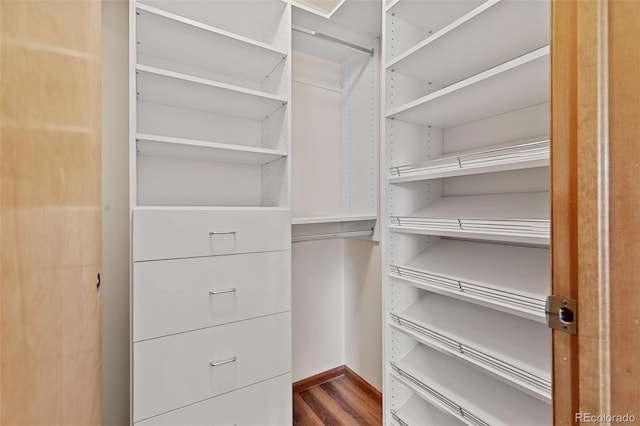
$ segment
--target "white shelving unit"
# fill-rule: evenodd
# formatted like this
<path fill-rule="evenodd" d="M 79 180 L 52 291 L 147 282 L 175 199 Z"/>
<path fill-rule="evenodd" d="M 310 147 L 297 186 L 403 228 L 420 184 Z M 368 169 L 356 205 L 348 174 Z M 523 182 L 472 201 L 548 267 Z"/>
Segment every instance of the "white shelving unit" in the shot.
<path fill-rule="evenodd" d="M 394 72 L 425 82 L 431 82 L 432 87 L 442 88 L 463 80 L 477 73 L 509 61 L 523 52 L 529 52 L 545 46 L 548 42 L 548 30 L 537 24 L 545 19 L 548 12 L 544 2 L 535 1 L 524 4 L 508 0 L 491 0 L 481 4 L 467 13 L 387 62 L 386 67 Z M 483 46 L 491 46 L 491 49 L 485 49 L 482 55 L 475 54 Z M 517 42 L 505 34 L 515 34 Z"/>
<path fill-rule="evenodd" d="M 237 37 L 243 37 L 256 42 L 261 42 L 282 49 L 286 52 L 290 51 L 287 40 L 290 29 L 286 24 L 290 24 L 287 9 L 287 1 L 244 0 L 240 2 L 235 0 L 216 0 L 215 13 L 211 13 L 211 6 L 208 2 L 194 1 L 156 0 L 141 0 L 136 3 L 145 6 L 149 6 L 178 16 L 185 20 L 192 20 L 214 28 L 219 32 L 227 32 L 233 34 Z"/>
<path fill-rule="evenodd" d="M 168 105 L 188 109 L 238 117 L 260 121 L 266 118 L 288 102 L 285 98 L 267 93 L 184 74 L 143 65 L 137 65 L 136 70 L 137 75 L 138 101 Z"/>
<path fill-rule="evenodd" d="M 341 223 L 369 221 L 377 221 L 377 215 L 364 215 L 362 216 L 328 216 L 308 217 L 292 218 L 292 224 L 295 225 L 313 224 L 330 223 Z"/>
<path fill-rule="evenodd" d="M 499 381 L 492 380 L 485 374 L 451 357 L 422 345 L 418 345 L 399 361 L 390 364 L 391 375 L 397 380 L 413 389 L 416 393 L 442 410 L 455 415 L 465 424 L 476 426 L 481 425 L 536 425 L 549 424 L 552 419 L 550 405 L 515 390 L 511 387 Z"/>
<path fill-rule="evenodd" d="M 323 10 L 314 2 L 293 2 L 293 42 L 294 60 L 293 89 L 295 102 L 293 124 L 293 215 L 292 224 L 296 226 L 296 234 L 309 236 L 311 231 L 328 235 L 349 236 L 351 232 L 369 231 L 369 239 L 378 240 L 377 226 L 378 212 L 378 127 L 379 49 L 376 35 L 379 31 L 380 7 L 379 2 L 346 0 L 327 4 Z M 361 234 L 353 235 L 363 239 Z"/>
<path fill-rule="evenodd" d="M 136 136 L 138 154 L 145 155 L 200 160 L 257 165 L 264 165 L 287 156 L 287 152 L 278 150 L 242 146 L 236 145 L 161 136 L 138 134 Z"/>
<path fill-rule="evenodd" d="M 447 154 L 429 161 L 413 164 L 392 166 L 389 171 L 389 182 L 398 183 L 467 175 L 541 167 L 549 165 L 549 155 L 550 151 L 548 138 L 537 138 L 531 141 L 521 141 L 484 147 L 466 151 Z"/>
<path fill-rule="evenodd" d="M 410 47 L 432 34 L 449 25 L 484 3 L 484 0 L 467 0 L 452 2 L 441 0 L 426 2 L 418 0 L 392 0 L 386 4 L 385 10 L 387 18 L 394 17 L 406 24 L 406 34 L 401 34 L 402 39 L 393 39 L 400 44 L 389 45 L 387 51 L 388 56 L 403 53 Z M 387 56 L 387 61 L 391 59 Z"/>
<path fill-rule="evenodd" d="M 422 343 L 459 358 L 545 401 L 551 402 L 550 360 L 548 355 L 551 350 L 551 342 L 546 340 L 547 334 L 546 325 L 519 318 L 512 318 L 508 314 L 476 305 L 470 305 L 456 299 L 424 292 L 421 298 L 399 314 L 391 314 L 392 326 L 402 332 L 415 338 Z"/>
<path fill-rule="evenodd" d="M 518 246 L 509 246 L 498 244 L 442 239 L 412 259 L 401 265 L 390 264 L 390 278 L 423 289 L 489 307 L 540 322 L 545 322 L 545 300 L 550 283 L 549 251 L 545 248 Z"/>
<path fill-rule="evenodd" d="M 272 73 L 287 57 L 286 49 L 274 46 L 227 31 L 147 5 L 137 3 L 138 23 L 138 61 L 146 62 L 162 60 L 177 66 L 198 68 L 203 72 L 216 72 L 232 78 L 240 78 L 253 82 L 259 82 Z M 187 46 L 200 46 L 197 48 L 184 48 Z"/>
<path fill-rule="evenodd" d="M 391 413 L 392 418 L 395 423 L 400 426 L 407 426 L 421 424 L 429 424 L 441 426 L 460 426 L 464 424 L 451 415 L 449 415 L 437 409 L 423 400 L 419 397 L 414 395 L 398 410 Z"/>
<path fill-rule="evenodd" d="M 549 193 L 549 3 L 545 1 L 476 0 L 438 1 L 388 0 L 383 12 L 384 104 L 385 199 L 383 217 L 385 331 L 384 415 L 386 424 L 430 425 L 433 408 L 469 425 L 551 425 L 551 333 L 544 322 L 545 300 L 550 291 L 549 242 L 550 218 Z"/>
<path fill-rule="evenodd" d="M 549 47 L 546 46 L 434 92 L 387 111 L 388 118 L 442 128 L 452 127 L 456 125 L 475 121 L 548 101 L 549 76 L 546 72 L 549 68 Z"/>
<path fill-rule="evenodd" d="M 549 214 L 549 194 L 545 192 L 535 193 L 488 195 L 479 195 L 442 197 L 416 212 L 407 216 L 391 215 L 389 228 L 394 231 L 453 237 L 462 237 L 535 244 L 548 244 L 550 227 Z"/>
<path fill-rule="evenodd" d="M 380 270 L 379 215 L 380 43 L 381 0 L 305 0 L 292 2 L 292 121 L 292 272 L 294 381 L 299 381 L 339 365 L 347 365 L 375 387 L 381 389 L 379 372 L 382 362 L 379 344 L 381 313 L 378 307 Z"/>
<path fill-rule="evenodd" d="M 132 424 L 238 424 L 259 418 L 262 424 L 277 425 L 291 423 L 291 246 L 290 179 L 291 5 L 280 0 L 242 1 L 139 0 L 130 2 L 130 155 L 132 262 L 131 304 L 132 338 Z M 246 403 L 260 411 L 259 417 L 246 415 Z M 270 396 L 266 399 L 256 396 L 266 388 Z"/>

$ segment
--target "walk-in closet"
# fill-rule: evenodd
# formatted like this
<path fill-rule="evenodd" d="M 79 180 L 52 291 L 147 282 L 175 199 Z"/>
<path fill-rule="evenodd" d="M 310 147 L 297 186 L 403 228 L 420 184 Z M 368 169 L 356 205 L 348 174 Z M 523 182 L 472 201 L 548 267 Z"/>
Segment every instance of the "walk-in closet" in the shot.
<path fill-rule="evenodd" d="M 480 0 L 212 1 L 132 0 L 129 11 L 131 272 L 131 377 L 132 423 L 143 425 L 210 424 L 301 424 L 302 403 L 312 410 L 329 397 L 356 400 L 327 384 L 308 394 L 304 390 L 344 375 L 381 402 L 381 415 L 366 414 L 384 424 L 415 425 L 532 425 L 551 424 L 551 331 L 545 323 L 545 303 L 550 291 L 549 121 L 550 99 L 549 1 Z M 324 424 L 336 418 L 321 412 L 318 417 Z"/>
<path fill-rule="evenodd" d="M 640 119 L 640 0 L 0 0 L 0 426 L 535 426 L 633 423 L 640 419 L 640 285 L 640 211 Z"/>

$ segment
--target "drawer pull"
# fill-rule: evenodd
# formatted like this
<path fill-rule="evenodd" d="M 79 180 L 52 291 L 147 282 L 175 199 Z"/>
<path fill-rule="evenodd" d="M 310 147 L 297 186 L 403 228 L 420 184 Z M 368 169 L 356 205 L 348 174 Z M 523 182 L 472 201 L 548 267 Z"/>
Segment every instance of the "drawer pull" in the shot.
<path fill-rule="evenodd" d="M 210 231 L 209 234 L 210 236 L 219 235 L 234 235 L 238 232 L 236 231 Z"/>
<path fill-rule="evenodd" d="M 220 294 L 231 293 L 236 292 L 236 288 L 228 288 L 230 289 L 218 290 L 210 290 L 209 293 L 211 295 L 216 295 Z"/>
<path fill-rule="evenodd" d="M 211 362 L 208 364 L 212 367 L 220 366 L 226 364 L 234 362 L 238 359 L 236 358 L 238 357 L 234 356 L 233 357 L 226 360 L 215 362 Z"/>

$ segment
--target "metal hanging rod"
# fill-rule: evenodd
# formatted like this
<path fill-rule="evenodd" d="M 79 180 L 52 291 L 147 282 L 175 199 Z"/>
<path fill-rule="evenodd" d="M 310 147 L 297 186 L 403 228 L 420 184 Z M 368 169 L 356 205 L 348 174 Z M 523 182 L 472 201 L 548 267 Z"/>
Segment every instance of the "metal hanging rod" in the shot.
<path fill-rule="evenodd" d="M 373 228 L 369 230 L 359 231 L 350 231 L 330 233 L 313 234 L 296 236 L 292 236 L 292 243 L 306 241 L 318 240 L 339 238 L 358 237 L 364 237 L 362 236 L 371 237 L 373 234 Z"/>
<path fill-rule="evenodd" d="M 336 38 L 326 34 L 312 30 L 296 25 L 292 25 L 292 30 L 296 31 L 315 37 L 331 42 L 336 43 L 360 52 L 373 56 L 374 52 L 373 49 L 369 49 L 346 41 Z"/>

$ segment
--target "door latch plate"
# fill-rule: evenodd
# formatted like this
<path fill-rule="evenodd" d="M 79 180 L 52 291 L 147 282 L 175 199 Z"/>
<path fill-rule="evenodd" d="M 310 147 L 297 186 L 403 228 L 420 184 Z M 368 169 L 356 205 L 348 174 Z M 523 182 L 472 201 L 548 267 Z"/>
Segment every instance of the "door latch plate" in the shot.
<path fill-rule="evenodd" d="M 555 330 L 561 331 L 575 335 L 577 334 L 577 300 L 558 296 L 547 296 L 545 312 L 547 325 L 551 328 Z"/>

